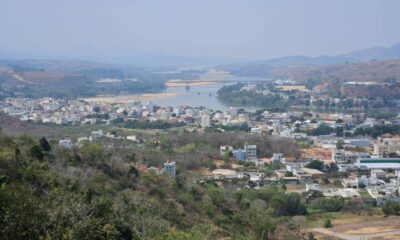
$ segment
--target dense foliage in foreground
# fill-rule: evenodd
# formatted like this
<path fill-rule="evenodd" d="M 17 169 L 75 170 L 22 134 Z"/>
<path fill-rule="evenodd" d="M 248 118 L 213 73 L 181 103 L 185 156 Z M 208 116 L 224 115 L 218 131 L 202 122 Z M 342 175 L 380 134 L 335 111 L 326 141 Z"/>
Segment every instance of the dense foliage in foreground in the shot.
<path fill-rule="evenodd" d="M 106 149 L 100 144 L 85 144 L 79 148 L 61 149 L 49 145 L 45 139 L 36 140 L 26 136 L 13 138 L 2 135 L 0 139 L 0 225 L 0 239 L 219 239 L 223 238 L 240 239 L 299 239 L 302 235 L 300 231 L 301 221 L 296 216 L 307 215 L 307 207 L 324 211 L 341 211 L 348 210 L 361 209 L 362 204 L 342 199 L 325 200 L 318 194 L 304 195 L 286 192 L 284 188 L 274 185 L 259 190 L 247 189 L 237 190 L 238 183 L 234 182 L 227 183 L 223 188 L 211 182 L 194 183 L 189 177 L 194 174 L 179 173 L 176 179 L 140 171 L 138 162 L 143 152 L 131 152 L 126 149 Z M 160 148 L 153 147 L 151 151 L 165 151 Z"/>

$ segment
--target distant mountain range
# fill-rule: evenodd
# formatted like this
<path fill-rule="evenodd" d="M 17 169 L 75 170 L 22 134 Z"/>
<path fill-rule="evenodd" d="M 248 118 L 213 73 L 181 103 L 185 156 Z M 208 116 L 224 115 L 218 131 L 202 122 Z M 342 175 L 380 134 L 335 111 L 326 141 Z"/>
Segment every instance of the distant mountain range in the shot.
<path fill-rule="evenodd" d="M 316 57 L 300 56 L 292 56 L 249 62 L 245 62 L 234 64 L 229 64 L 218 66 L 218 69 L 228 71 L 237 76 L 253 76 L 269 78 L 274 78 L 278 76 L 297 78 L 301 68 L 302 73 L 300 78 L 305 77 L 311 77 L 307 73 L 305 76 L 303 70 L 310 71 L 315 71 L 328 68 L 330 70 L 329 66 L 335 66 L 339 67 L 348 64 L 362 64 L 358 67 L 361 69 L 368 65 L 362 63 L 376 62 L 377 61 L 400 60 L 400 42 L 390 47 L 377 47 L 361 50 L 359 50 L 344 54 L 332 56 L 320 56 Z"/>
<path fill-rule="evenodd" d="M 349 63 L 364 62 L 374 60 L 385 60 L 400 59 L 400 42 L 390 47 L 377 47 L 354 51 L 349 53 L 333 56 L 320 56 L 316 57 L 300 56 L 291 56 L 279 58 L 270 59 L 270 60 L 259 61 L 252 64 L 261 64 L 276 67 L 288 66 L 299 65 L 308 65 L 331 64 Z"/>
<path fill-rule="evenodd" d="M 187 56 L 156 52 L 136 52 L 128 49 L 118 48 L 103 49 L 101 50 L 93 48 L 89 46 L 83 46 L 67 52 L 63 54 L 48 53 L 43 50 L 38 50 L 32 49 L 32 52 L 28 53 L 9 48 L 5 46 L 0 46 L 0 59 L 35 60 L 48 60 L 71 61 L 79 61 L 98 62 L 114 64 L 125 64 L 144 67 L 179 67 L 202 66 L 210 66 L 222 64 L 238 63 L 244 61 L 242 60 L 218 57 L 209 57 Z"/>
<path fill-rule="evenodd" d="M 309 65 L 331 64 L 354 63 L 375 60 L 385 60 L 400 59 L 400 42 L 390 47 L 377 47 L 355 51 L 344 54 L 332 56 L 320 56 L 316 57 L 302 56 L 290 56 L 258 61 L 241 61 L 237 59 L 222 58 L 216 57 L 207 57 L 185 56 L 161 53 L 143 52 L 133 52 L 129 50 L 116 48 L 99 50 L 87 46 L 78 48 L 65 54 L 58 55 L 53 53 L 46 53 L 40 50 L 32 50 L 32 53 L 26 53 L 5 47 L 0 45 L 0 59 L 24 59 L 47 60 L 70 60 L 91 61 L 118 64 L 127 64 L 139 66 L 153 67 L 157 66 L 172 67 L 205 66 L 212 66 L 224 64 L 228 64 L 236 66 L 256 66 L 258 69 L 260 66 L 279 67 L 293 66 L 300 65 L 304 66 Z"/>

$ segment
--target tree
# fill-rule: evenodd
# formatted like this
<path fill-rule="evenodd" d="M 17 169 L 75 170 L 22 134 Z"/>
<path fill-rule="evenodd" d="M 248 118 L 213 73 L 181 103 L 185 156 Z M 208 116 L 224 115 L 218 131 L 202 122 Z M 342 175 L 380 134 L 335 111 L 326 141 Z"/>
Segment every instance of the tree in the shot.
<path fill-rule="evenodd" d="M 340 197 L 337 197 L 333 198 L 319 198 L 313 201 L 313 207 L 316 208 L 320 209 L 327 212 L 337 212 L 342 210 L 345 203 L 344 199 Z"/>
<path fill-rule="evenodd" d="M 100 112 L 100 107 L 97 107 L 97 106 L 93 108 L 93 112 L 98 113 Z"/>
<path fill-rule="evenodd" d="M 41 149 L 38 145 L 34 145 L 30 148 L 29 153 L 30 156 L 39 160 L 43 160 L 44 158 L 44 154 Z"/>
<path fill-rule="evenodd" d="M 288 171 L 286 171 L 284 176 L 287 177 L 293 177 L 294 176 L 292 172 Z"/>
<path fill-rule="evenodd" d="M 129 173 L 135 176 L 136 177 L 140 176 L 139 175 L 139 172 L 136 167 L 132 165 L 131 167 L 130 165 Z"/>
<path fill-rule="evenodd" d="M 338 171 L 338 166 L 333 162 L 331 162 L 331 163 L 327 165 L 327 172 L 330 174 L 334 173 Z"/>
<path fill-rule="evenodd" d="M 129 226 L 131 232 L 133 233 L 134 239 L 152 239 L 152 236 L 165 232 L 167 228 L 167 222 L 163 219 L 161 217 L 166 208 L 148 198 L 146 198 L 130 190 L 126 190 L 116 197 L 113 207 L 115 211 L 116 218 L 121 222 Z"/>
<path fill-rule="evenodd" d="M 323 123 L 324 124 L 321 124 L 316 128 L 312 130 L 307 131 L 307 134 L 310 135 L 317 136 L 324 135 L 328 135 L 332 133 L 333 132 L 333 128 L 329 127 L 327 124 Z"/>
<path fill-rule="evenodd" d="M 339 149 L 343 149 L 344 145 L 344 141 L 342 140 L 338 140 L 336 143 L 336 148 Z"/>
<path fill-rule="evenodd" d="M 313 160 L 308 164 L 305 166 L 308 168 L 316 169 L 318 170 L 322 170 L 324 167 L 324 163 L 321 161 L 317 160 Z"/>
<path fill-rule="evenodd" d="M 45 227 L 48 216 L 42 206 L 42 202 L 34 194 L 32 189 L 19 185 L 10 185 L 4 190 L 0 190 L 0 222 L 1 226 L 0 231 L 0 239 L 10 240 L 13 239 L 40 239 Z"/>
<path fill-rule="evenodd" d="M 324 184 L 329 184 L 329 180 L 328 177 L 324 176 L 325 177 L 321 177 L 323 178 L 321 179 Z"/>
<path fill-rule="evenodd" d="M 159 143 L 161 149 L 166 151 L 167 152 L 171 152 L 173 147 L 171 141 L 170 141 L 164 137 L 161 137 Z"/>
<path fill-rule="evenodd" d="M 332 228 L 333 226 L 330 219 L 328 217 L 324 222 L 323 227 L 326 228 Z"/>
<path fill-rule="evenodd" d="M 40 144 L 41 149 L 46 152 L 50 151 L 51 150 L 51 146 L 48 141 L 45 137 L 42 137 L 39 142 Z"/>
<path fill-rule="evenodd" d="M 137 159 L 136 153 L 132 153 L 132 154 L 126 156 L 127 160 L 130 162 L 131 162 L 135 163 Z"/>
<path fill-rule="evenodd" d="M 230 162 L 229 153 L 230 152 L 226 152 L 223 156 L 224 163 L 229 163 Z"/>
<path fill-rule="evenodd" d="M 305 207 L 301 202 L 300 198 L 300 194 L 294 193 L 285 194 L 281 192 L 276 192 L 273 196 L 270 203 L 271 207 L 274 211 L 275 216 L 286 216 L 303 215 L 307 214 L 307 211 Z"/>
<path fill-rule="evenodd" d="M 81 149 L 82 159 L 86 161 L 91 164 L 96 163 L 98 163 L 102 161 L 104 156 L 104 149 L 102 145 L 98 144 L 84 143 L 83 147 Z"/>
<path fill-rule="evenodd" d="M 400 215 L 400 203 L 395 202 L 391 201 L 386 201 L 382 207 L 382 211 L 387 215 Z"/>

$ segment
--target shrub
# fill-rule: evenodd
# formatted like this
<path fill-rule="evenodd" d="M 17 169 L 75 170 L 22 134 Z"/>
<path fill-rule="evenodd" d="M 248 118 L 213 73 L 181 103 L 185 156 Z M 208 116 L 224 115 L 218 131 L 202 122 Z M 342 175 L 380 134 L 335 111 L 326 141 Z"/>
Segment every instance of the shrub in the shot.
<path fill-rule="evenodd" d="M 400 215 L 400 203 L 389 201 L 386 201 L 382 207 L 382 211 L 387 215 Z"/>
<path fill-rule="evenodd" d="M 330 219 L 328 218 L 326 219 L 325 220 L 323 226 L 325 228 L 332 228 L 333 226 Z"/>

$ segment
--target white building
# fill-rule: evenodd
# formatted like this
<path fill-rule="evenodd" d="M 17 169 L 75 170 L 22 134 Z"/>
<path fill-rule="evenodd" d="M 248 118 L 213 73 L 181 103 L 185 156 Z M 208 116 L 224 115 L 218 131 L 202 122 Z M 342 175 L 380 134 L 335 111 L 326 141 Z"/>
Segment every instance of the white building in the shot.
<path fill-rule="evenodd" d="M 78 143 L 83 143 L 81 142 L 89 141 L 88 137 L 79 137 L 77 140 Z"/>
<path fill-rule="evenodd" d="M 348 171 L 346 170 L 352 167 L 350 166 L 356 164 L 358 159 L 367 159 L 370 157 L 368 153 L 358 152 L 353 152 L 347 151 L 340 149 L 333 148 L 332 151 L 332 161 L 336 163 L 339 169 L 339 171 L 343 172 L 344 171 Z"/>
<path fill-rule="evenodd" d="M 227 145 L 225 146 L 220 146 L 220 156 L 224 156 L 226 153 L 231 152 L 234 150 L 232 146 L 227 146 Z"/>
<path fill-rule="evenodd" d="M 171 177 L 175 177 L 176 175 L 176 163 L 174 162 L 166 162 L 165 164 L 164 162 L 164 167 L 163 169 L 164 173 L 170 176 Z"/>
<path fill-rule="evenodd" d="M 346 188 L 342 189 L 338 188 L 330 188 L 323 191 L 323 195 L 326 197 L 330 197 L 339 196 L 346 198 L 359 198 L 361 197 L 357 190 L 352 188 Z"/>
<path fill-rule="evenodd" d="M 90 139 L 90 143 L 91 142 L 97 141 L 99 138 L 103 137 L 103 132 L 100 128 L 98 131 L 92 131 L 91 135 L 89 141 Z"/>
<path fill-rule="evenodd" d="M 275 163 L 280 163 L 284 162 L 283 154 L 281 153 L 273 153 L 272 161 Z"/>
<path fill-rule="evenodd" d="M 127 136 L 126 139 L 134 142 L 138 142 L 138 140 L 136 136 L 137 135 L 130 135 L 132 136 Z"/>
<path fill-rule="evenodd" d="M 245 143 L 244 148 L 244 149 L 246 153 L 246 160 L 252 161 L 256 161 L 257 159 L 257 146 L 255 145 L 248 145 L 248 143 Z"/>
<path fill-rule="evenodd" d="M 371 197 L 375 199 L 378 206 L 384 205 L 383 204 L 387 201 L 400 202 L 400 196 L 398 196 L 399 188 L 399 186 L 393 185 L 385 185 L 383 186 L 372 186 L 368 188 L 367 189 L 367 190 Z"/>
<path fill-rule="evenodd" d="M 202 115 L 200 119 L 200 125 L 202 128 L 211 127 L 211 117 L 208 115 Z"/>
<path fill-rule="evenodd" d="M 72 143 L 71 140 L 66 139 L 64 140 L 59 140 L 59 146 L 62 148 L 66 148 L 68 149 L 72 147 Z"/>
<path fill-rule="evenodd" d="M 320 185 L 318 184 L 306 184 L 306 192 L 311 191 L 320 191 Z"/>

